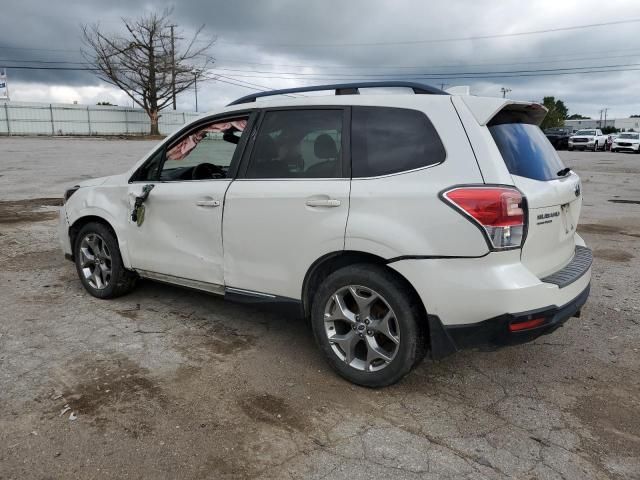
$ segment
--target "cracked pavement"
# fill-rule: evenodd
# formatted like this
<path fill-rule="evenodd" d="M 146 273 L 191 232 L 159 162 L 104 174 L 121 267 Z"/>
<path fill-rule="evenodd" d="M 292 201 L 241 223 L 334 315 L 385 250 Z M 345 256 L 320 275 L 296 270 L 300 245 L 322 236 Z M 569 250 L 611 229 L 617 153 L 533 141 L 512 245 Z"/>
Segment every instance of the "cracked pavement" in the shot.
<path fill-rule="evenodd" d="M 1 138 L 0 147 L 0 479 L 49 478 L 237 478 L 560 479 L 640 479 L 640 204 L 609 200 L 640 201 L 640 157 L 628 154 L 561 152 L 564 161 L 581 175 L 585 199 L 579 231 L 594 251 L 592 294 L 580 317 L 571 319 L 563 328 L 532 343 L 491 352 L 464 351 L 439 362 L 426 360 L 398 385 L 377 391 L 354 386 L 337 377 L 324 363 L 305 322 L 269 310 L 225 302 L 217 297 L 146 281 L 132 294 L 110 302 L 93 298 L 83 290 L 72 265 L 61 257 L 55 231 L 55 205 L 65 187 L 84 178 L 122 172 L 155 142 L 118 140 Z"/>

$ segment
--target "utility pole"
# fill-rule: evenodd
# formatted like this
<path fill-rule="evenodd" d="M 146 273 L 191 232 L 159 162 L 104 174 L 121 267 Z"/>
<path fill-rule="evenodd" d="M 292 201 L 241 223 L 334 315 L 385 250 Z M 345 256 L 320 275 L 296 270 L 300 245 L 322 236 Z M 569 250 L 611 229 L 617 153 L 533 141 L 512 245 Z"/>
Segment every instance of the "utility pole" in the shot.
<path fill-rule="evenodd" d="M 173 110 L 176 110 L 176 99 L 175 82 L 176 74 L 175 69 L 176 71 L 175 64 L 175 44 L 174 29 L 175 25 L 170 25 L 171 47 L 171 74 L 172 96 Z"/>
<path fill-rule="evenodd" d="M 604 126 L 607 127 L 607 114 L 608 108 L 605 108 L 604 111 Z"/>
<path fill-rule="evenodd" d="M 199 74 L 201 73 L 199 69 L 198 69 L 193 68 L 192 72 L 194 76 L 195 99 L 195 109 L 197 113 L 198 111 L 198 103 L 197 84 L 197 79 Z"/>
<path fill-rule="evenodd" d="M 507 93 L 513 91 L 509 88 L 503 87 L 501 89 L 503 99 L 504 98 L 506 98 L 506 95 Z"/>
<path fill-rule="evenodd" d="M 602 120 L 604 109 L 601 109 L 599 112 L 600 116 L 598 124 L 600 129 L 601 127 L 602 129 Z"/>

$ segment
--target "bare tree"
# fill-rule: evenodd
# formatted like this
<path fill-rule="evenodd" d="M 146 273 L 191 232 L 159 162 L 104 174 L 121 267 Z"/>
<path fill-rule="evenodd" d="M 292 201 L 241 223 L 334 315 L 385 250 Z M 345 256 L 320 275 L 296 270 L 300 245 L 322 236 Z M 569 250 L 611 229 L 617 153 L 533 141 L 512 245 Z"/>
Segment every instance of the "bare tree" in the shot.
<path fill-rule="evenodd" d="M 215 41 L 200 39 L 204 26 L 203 24 L 186 43 L 179 32 L 175 32 L 170 19 L 172 11 L 168 9 L 160 13 L 150 13 L 135 19 L 122 18 L 125 31 L 125 35 L 107 34 L 101 29 L 99 24 L 86 25 L 82 26 L 84 47 L 82 53 L 101 79 L 120 88 L 149 115 L 151 126 L 150 135 L 158 135 L 159 112 L 170 104 L 177 94 L 189 88 L 200 78 L 206 75 L 207 68 L 214 62 L 207 52 Z"/>

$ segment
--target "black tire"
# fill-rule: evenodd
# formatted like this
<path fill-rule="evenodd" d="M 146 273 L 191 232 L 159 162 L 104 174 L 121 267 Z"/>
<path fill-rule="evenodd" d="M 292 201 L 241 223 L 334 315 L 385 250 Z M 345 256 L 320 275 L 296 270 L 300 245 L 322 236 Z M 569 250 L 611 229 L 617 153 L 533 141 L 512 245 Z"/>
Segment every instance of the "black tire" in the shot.
<path fill-rule="evenodd" d="M 356 264 L 341 269 L 331 274 L 322 282 L 313 299 L 311 311 L 311 321 L 315 340 L 333 369 L 344 378 L 356 384 L 367 387 L 383 387 L 396 383 L 410 372 L 412 368 L 424 358 L 427 348 L 427 333 L 426 318 L 421 304 L 398 277 L 385 267 L 373 264 Z M 365 366 L 360 369 L 351 365 L 339 357 L 329 339 L 327 329 L 333 330 L 334 326 L 325 326 L 325 311 L 335 294 L 346 287 L 355 285 L 368 289 L 379 295 L 379 305 L 388 306 L 393 313 L 393 330 L 397 331 L 398 341 L 396 345 L 390 344 L 395 356 L 389 361 L 377 359 L 373 361 L 354 359 L 358 362 L 364 362 Z M 360 332 L 366 336 L 359 339 L 354 334 L 359 330 L 352 324 L 353 333 L 348 327 L 345 334 L 353 334 L 359 346 L 367 350 L 370 338 L 386 340 L 384 336 L 378 337 L 377 333 L 369 335 L 369 330 Z M 367 370 L 377 361 L 384 363 L 381 369 L 373 371 Z M 373 307 L 370 315 L 365 318 L 374 318 Z M 376 340 L 376 345 L 382 345 Z M 354 353 L 359 349 L 353 348 Z M 367 320 L 360 319 L 361 323 Z"/>
<path fill-rule="evenodd" d="M 567 147 L 568 152 L 569 151 L 573 151 L 575 149 L 572 147 Z"/>
<path fill-rule="evenodd" d="M 597 152 L 598 148 L 598 142 L 596 141 L 593 148 L 593 152 Z"/>
<path fill-rule="evenodd" d="M 130 292 L 135 286 L 138 277 L 136 273 L 124 268 L 116 236 L 110 228 L 101 223 L 91 222 L 82 227 L 75 239 L 74 250 L 74 256 L 76 268 L 80 280 L 87 291 L 95 297 L 105 299 L 115 298 Z M 104 246 L 103 251 L 96 255 L 93 251 L 88 252 L 100 260 L 110 269 L 109 275 L 102 278 L 103 284 L 101 288 L 97 285 L 92 285 L 92 282 L 96 283 L 93 278 L 88 279 L 85 271 L 89 268 L 100 268 L 90 263 L 83 266 L 83 261 L 86 262 L 86 256 L 81 250 L 84 239 L 91 239 L 95 242 L 98 237 Z"/>

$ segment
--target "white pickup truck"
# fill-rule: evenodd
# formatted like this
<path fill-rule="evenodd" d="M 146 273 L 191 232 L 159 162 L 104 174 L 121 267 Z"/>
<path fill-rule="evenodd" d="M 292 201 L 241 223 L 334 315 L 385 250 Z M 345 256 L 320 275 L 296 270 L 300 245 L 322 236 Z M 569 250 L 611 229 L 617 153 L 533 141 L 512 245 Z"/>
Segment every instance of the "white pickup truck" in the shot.
<path fill-rule="evenodd" d="M 608 139 L 607 135 L 604 135 L 600 129 L 583 129 L 578 131 L 569 138 L 568 143 L 568 150 L 571 151 L 575 149 L 596 151 L 599 149 L 605 151 Z"/>

